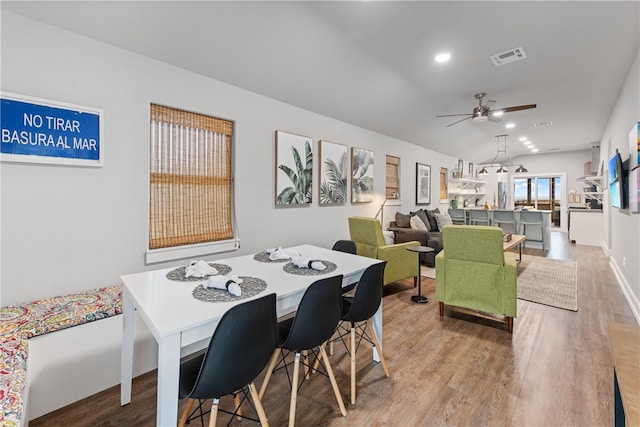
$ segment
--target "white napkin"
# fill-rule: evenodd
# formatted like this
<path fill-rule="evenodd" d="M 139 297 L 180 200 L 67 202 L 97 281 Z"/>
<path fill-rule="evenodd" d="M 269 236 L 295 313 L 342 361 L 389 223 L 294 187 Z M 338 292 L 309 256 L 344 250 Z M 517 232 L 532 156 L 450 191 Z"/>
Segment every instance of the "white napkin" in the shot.
<path fill-rule="evenodd" d="M 242 292 L 239 285 L 243 281 L 234 275 L 229 275 L 227 276 L 212 276 L 207 279 L 203 284 L 203 288 L 213 288 L 218 289 L 225 290 L 229 291 L 232 295 L 240 297 Z"/>
<path fill-rule="evenodd" d="M 185 268 L 185 277 L 197 277 L 201 278 L 209 275 L 213 275 L 218 274 L 217 269 L 211 266 L 206 262 L 201 260 L 194 260 L 189 263 Z"/>
<path fill-rule="evenodd" d="M 269 259 L 273 261 L 278 260 L 283 260 L 290 259 L 293 257 L 298 257 L 301 255 L 297 252 L 292 250 L 283 249 L 280 247 L 277 248 L 269 249 L 265 252 L 269 253 Z"/>
<path fill-rule="evenodd" d="M 327 267 L 320 261 L 302 257 L 292 257 L 292 261 L 295 266 L 299 268 L 311 268 L 315 270 L 323 270 Z"/>

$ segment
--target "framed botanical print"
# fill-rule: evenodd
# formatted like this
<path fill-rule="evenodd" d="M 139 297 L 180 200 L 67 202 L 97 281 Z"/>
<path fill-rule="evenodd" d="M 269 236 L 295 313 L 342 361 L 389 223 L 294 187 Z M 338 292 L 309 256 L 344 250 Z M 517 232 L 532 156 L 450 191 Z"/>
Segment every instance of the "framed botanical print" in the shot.
<path fill-rule="evenodd" d="M 319 174 L 319 205 L 341 205 L 345 204 L 347 197 L 347 184 L 349 177 L 349 170 L 347 146 L 327 141 L 321 140 L 319 152 L 320 157 Z"/>
<path fill-rule="evenodd" d="M 313 166 L 312 139 L 308 137 L 289 133 L 281 131 L 276 131 L 276 175 L 275 179 L 276 187 L 276 205 L 287 205 L 308 204 L 312 202 L 312 178 Z"/>
<path fill-rule="evenodd" d="M 425 205 L 430 204 L 431 171 L 431 167 L 429 165 L 418 163 L 416 163 L 416 205 Z"/>
<path fill-rule="evenodd" d="M 373 151 L 352 147 L 352 160 L 351 199 L 352 203 L 365 203 L 373 201 L 374 175 L 374 153 Z"/>

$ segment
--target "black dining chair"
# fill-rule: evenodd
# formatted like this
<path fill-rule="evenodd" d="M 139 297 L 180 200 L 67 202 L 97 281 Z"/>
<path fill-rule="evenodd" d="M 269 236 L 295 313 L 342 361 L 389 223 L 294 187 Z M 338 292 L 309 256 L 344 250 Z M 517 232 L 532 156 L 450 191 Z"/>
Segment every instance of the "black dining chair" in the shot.
<path fill-rule="evenodd" d="M 383 292 L 383 279 L 386 261 L 369 266 L 364 272 L 361 277 L 353 297 L 343 297 L 343 301 L 341 321 L 338 327 L 339 339 L 343 342 L 351 358 L 351 403 L 355 405 L 356 399 L 356 353 L 362 340 L 368 341 L 378 353 L 386 377 L 390 376 L 381 347 L 373 329 L 371 319 L 378 309 L 381 303 Z M 346 343 L 345 338 L 348 334 L 350 338 L 350 346 Z"/>
<path fill-rule="evenodd" d="M 325 375 L 329 378 L 342 415 L 346 417 L 346 410 L 326 352 L 324 346 L 327 341 L 335 331 L 341 315 L 342 305 L 341 287 L 343 275 L 336 276 L 317 280 L 305 291 L 294 317 L 286 319 L 278 323 L 279 339 L 279 348 L 274 351 L 263 381 L 259 395 L 260 400 L 265 392 L 269 381 L 274 370 L 285 369 L 289 375 L 288 366 L 293 363 L 293 374 L 290 378 L 291 386 L 289 421 L 288 426 L 293 427 L 295 422 L 297 395 L 299 388 L 298 383 L 302 353 L 311 351 L 316 360 L 322 359 L 326 371 Z M 317 368 L 318 364 L 310 363 L 306 356 L 302 363 L 306 373 Z M 287 363 L 284 351 L 295 352 L 294 361 Z M 302 381 L 310 377 L 307 375 Z"/>
<path fill-rule="evenodd" d="M 184 411 L 178 425 L 182 427 L 191 420 L 200 417 L 203 426 L 204 424 L 202 403 L 206 399 L 213 399 L 210 417 L 209 426 L 215 426 L 218 411 L 257 421 L 240 413 L 240 406 L 246 400 L 248 391 L 261 424 L 268 427 L 268 421 L 257 392 L 254 381 L 267 364 L 277 344 L 276 294 L 270 294 L 263 297 L 245 302 L 230 308 L 221 318 L 205 353 L 183 361 L 180 366 L 179 397 L 188 400 Z M 236 405 L 234 413 L 218 408 L 220 396 L 233 394 Z M 200 401 L 197 409 L 191 411 L 196 399 Z M 240 392 L 244 398 L 239 400 Z"/>
<path fill-rule="evenodd" d="M 357 254 L 357 247 L 355 242 L 351 240 L 339 240 L 334 243 L 332 250 L 338 251 L 355 255 Z M 342 289 L 342 293 L 345 294 L 353 290 L 356 286 L 358 282 L 355 282 L 343 287 Z"/>
<path fill-rule="evenodd" d="M 336 241 L 332 248 L 332 250 L 353 254 L 357 254 L 357 247 L 355 242 L 351 240 L 339 240 L 337 241 Z"/>

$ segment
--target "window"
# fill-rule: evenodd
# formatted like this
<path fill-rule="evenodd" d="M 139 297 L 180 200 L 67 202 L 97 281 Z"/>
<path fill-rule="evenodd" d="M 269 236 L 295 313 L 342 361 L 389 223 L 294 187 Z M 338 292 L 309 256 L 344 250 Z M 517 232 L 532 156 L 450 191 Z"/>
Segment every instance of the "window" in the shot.
<path fill-rule="evenodd" d="M 386 155 L 386 177 L 385 198 L 391 198 L 390 196 L 393 192 L 400 194 L 399 182 L 399 176 L 400 158 L 394 156 Z"/>
<path fill-rule="evenodd" d="M 232 194 L 232 138 L 233 122 L 177 109 L 151 104 L 150 137 L 150 194 L 149 217 L 149 251 L 146 262 L 155 262 L 215 252 L 213 244 L 226 246 L 222 250 L 237 248 L 234 238 Z"/>
<path fill-rule="evenodd" d="M 447 186 L 448 186 L 447 178 L 448 172 L 447 168 L 441 167 L 440 170 L 440 202 L 443 203 L 448 203 L 448 190 Z"/>
<path fill-rule="evenodd" d="M 561 199 L 560 201 L 562 177 L 557 176 L 537 176 L 539 177 L 514 178 L 514 208 L 532 208 L 542 210 L 548 210 L 552 212 L 552 224 L 555 226 L 560 226 L 560 209 Z"/>

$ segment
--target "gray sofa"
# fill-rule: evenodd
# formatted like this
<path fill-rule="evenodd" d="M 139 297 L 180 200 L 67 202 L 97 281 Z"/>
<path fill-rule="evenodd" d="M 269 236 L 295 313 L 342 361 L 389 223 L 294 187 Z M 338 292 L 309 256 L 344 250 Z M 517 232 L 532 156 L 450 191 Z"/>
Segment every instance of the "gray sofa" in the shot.
<path fill-rule="evenodd" d="M 434 216 L 435 213 L 439 213 L 438 209 L 430 211 L 421 209 L 418 211 L 409 213 L 408 215 L 397 212 L 395 221 L 390 222 L 389 230 L 394 232 L 395 243 L 402 243 L 410 241 L 419 241 L 422 246 L 427 246 L 433 248 L 433 252 L 420 254 L 420 259 L 422 263 L 430 267 L 435 267 L 435 257 L 443 248 L 442 235 L 438 228 L 438 225 Z M 429 221 L 428 231 L 412 229 L 409 223 L 411 216 L 417 215 L 426 225 Z"/>

